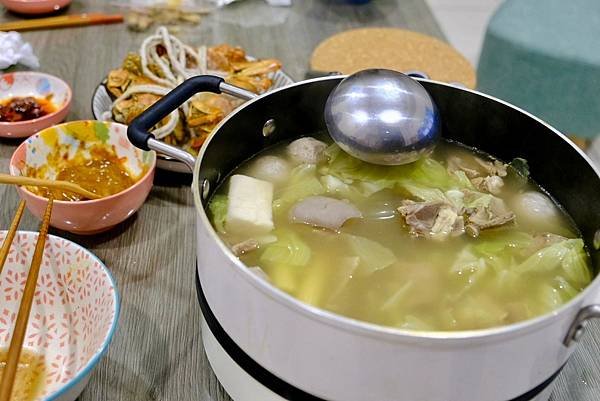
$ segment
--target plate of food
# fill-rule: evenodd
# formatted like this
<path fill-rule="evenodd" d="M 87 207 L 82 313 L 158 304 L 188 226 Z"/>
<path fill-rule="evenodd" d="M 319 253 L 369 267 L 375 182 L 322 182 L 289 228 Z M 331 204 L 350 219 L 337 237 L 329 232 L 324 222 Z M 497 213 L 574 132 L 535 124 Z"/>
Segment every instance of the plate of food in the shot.
<path fill-rule="evenodd" d="M 246 54 L 244 49 L 227 44 L 195 47 L 184 43 L 179 39 L 168 32 L 165 27 L 160 27 L 154 35 L 150 36 L 143 41 L 138 52 L 128 54 L 120 67 L 111 70 L 95 90 L 92 101 L 92 111 L 95 119 L 128 124 L 143 111 L 187 78 L 198 75 L 209 74 L 222 76 L 227 82 L 259 94 L 291 84 L 293 80 L 281 69 L 281 63 L 275 59 L 257 59 Z M 241 105 L 243 101 L 225 94 L 199 93 L 158 124 L 153 131 L 155 137 L 169 144 L 177 146 L 195 155 L 218 123 L 236 108 Z M 157 161 L 157 168 L 178 172 L 189 173 L 189 169 L 181 162 L 159 153 Z"/>

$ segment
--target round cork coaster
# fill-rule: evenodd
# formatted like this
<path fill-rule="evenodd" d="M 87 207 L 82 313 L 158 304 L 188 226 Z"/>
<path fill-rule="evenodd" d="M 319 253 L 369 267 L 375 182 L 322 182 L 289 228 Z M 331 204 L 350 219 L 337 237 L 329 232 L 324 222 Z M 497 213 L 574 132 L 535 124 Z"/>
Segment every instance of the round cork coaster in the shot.
<path fill-rule="evenodd" d="M 474 88 L 476 83 L 476 74 L 474 69 L 468 61 L 451 46 L 435 38 L 422 34 L 406 30 L 394 28 L 363 28 L 343 32 L 330 37 L 319 44 L 312 54 L 310 64 L 312 70 L 323 71 L 336 71 L 346 74 L 351 74 L 357 71 L 370 68 L 382 68 L 396 70 L 401 72 L 418 71 L 424 72 L 433 80 L 448 82 L 457 82 L 469 88 Z"/>

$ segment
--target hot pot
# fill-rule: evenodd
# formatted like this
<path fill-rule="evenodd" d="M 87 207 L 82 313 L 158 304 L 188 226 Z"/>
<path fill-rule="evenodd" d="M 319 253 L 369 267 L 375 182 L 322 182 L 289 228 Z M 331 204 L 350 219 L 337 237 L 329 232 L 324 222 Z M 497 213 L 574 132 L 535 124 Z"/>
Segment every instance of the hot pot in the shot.
<path fill-rule="evenodd" d="M 326 129 L 322 114 L 328 95 L 343 77 L 324 77 L 301 82 L 257 97 L 211 76 L 197 76 L 183 83 L 132 122 L 128 132 L 130 140 L 139 148 L 156 150 L 184 161 L 194 171 L 192 184 L 197 214 L 197 288 L 204 319 L 204 343 L 213 368 L 231 395 L 238 400 L 259 400 L 272 399 L 356 401 L 360 400 L 451 401 L 507 401 L 544 400 L 549 397 L 552 382 L 572 353 L 588 319 L 600 316 L 600 280 L 597 276 L 582 293 L 554 312 L 528 321 L 485 330 L 453 332 L 411 332 L 360 322 L 306 305 L 274 287 L 247 269 L 220 240 L 210 223 L 205 210 L 212 193 L 236 166 L 271 145 Z M 506 161 L 519 156 L 528 160 L 532 177 L 562 205 L 574 219 L 591 251 L 594 265 L 598 266 L 598 254 L 591 245 L 600 225 L 600 174 L 587 157 L 562 134 L 539 119 L 507 103 L 478 92 L 420 78 L 421 83 L 434 99 L 441 113 L 443 136 L 480 149 Z M 195 160 L 191 155 L 156 140 L 148 133 L 149 129 L 188 98 L 200 91 L 223 92 L 250 100 L 220 123 Z"/>

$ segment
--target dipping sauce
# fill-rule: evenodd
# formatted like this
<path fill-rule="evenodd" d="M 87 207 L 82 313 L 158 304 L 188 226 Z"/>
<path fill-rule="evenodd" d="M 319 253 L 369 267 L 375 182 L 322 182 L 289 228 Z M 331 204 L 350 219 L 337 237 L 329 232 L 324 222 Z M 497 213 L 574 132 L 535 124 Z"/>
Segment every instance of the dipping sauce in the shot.
<path fill-rule="evenodd" d="M 19 361 L 11 398 L 11 401 L 30 401 L 36 399 L 40 394 L 43 388 L 44 381 L 46 374 L 46 369 L 44 357 L 26 349 L 23 349 Z M 0 351 L 0 379 L 3 377 L 8 350 L 4 349 Z"/>
<path fill-rule="evenodd" d="M 14 97 L 2 100 L 0 100 L 0 122 L 17 122 L 30 120 L 39 118 L 54 112 L 56 108 L 52 101 L 52 95 L 45 98 L 37 97 Z"/>
<path fill-rule="evenodd" d="M 89 158 L 77 157 L 70 160 L 62 160 L 59 167 L 57 169 L 56 180 L 68 181 L 79 185 L 89 191 L 104 197 L 112 195 L 122 191 L 133 185 L 137 181 L 128 170 L 123 161 L 117 155 L 102 147 L 98 147 L 91 149 Z M 86 200 L 82 195 L 67 192 L 61 189 L 51 189 L 28 187 L 31 192 L 46 197 L 52 192 L 55 200 L 72 201 Z M 29 169 L 26 175 L 33 177 L 42 177 L 45 175 L 36 169 Z"/>

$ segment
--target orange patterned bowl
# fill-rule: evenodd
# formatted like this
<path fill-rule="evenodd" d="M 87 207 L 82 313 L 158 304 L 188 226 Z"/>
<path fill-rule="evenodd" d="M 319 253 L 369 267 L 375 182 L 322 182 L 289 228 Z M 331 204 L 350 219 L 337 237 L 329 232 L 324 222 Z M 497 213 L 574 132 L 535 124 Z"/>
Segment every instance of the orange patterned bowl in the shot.
<path fill-rule="evenodd" d="M 142 151 L 131 145 L 127 138 L 127 126 L 117 123 L 94 121 L 90 120 L 69 122 L 45 129 L 25 140 L 15 151 L 10 161 L 10 175 L 23 175 L 28 168 L 43 168 L 44 176 L 38 178 L 55 179 L 57 172 L 52 168 L 53 160 L 58 157 L 69 159 L 82 152 L 86 152 L 92 147 L 104 147 L 119 158 L 133 177 L 138 177 L 134 184 L 121 192 L 95 200 L 75 201 L 55 201 L 50 223 L 53 227 L 79 234 L 93 234 L 107 230 L 122 222 L 135 213 L 145 201 L 152 187 L 156 161 L 156 153 Z M 18 187 L 19 196 L 26 201 L 28 209 L 39 218 L 43 215 L 47 200 L 24 187 Z"/>
<path fill-rule="evenodd" d="M 81 246 L 60 237 L 49 235 L 46 242 L 35 294 L 25 336 L 23 360 L 28 355 L 34 363 L 30 365 L 36 372 L 33 389 L 20 387 L 13 389 L 13 399 L 16 391 L 28 393 L 18 395 L 39 401 L 73 401 L 84 389 L 95 366 L 106 352 L 117 327 L 119 311 L 119 298 L 115 282 L 106 266 L 93 254 Z M 39 233 L 34 232 L 18 231 L 13 241 L 0 277 L 0 349 L 6 350 L 10 342 L 28 271 Z M 0 231 L 0 241 L 4 240 L 7 231 Z M 17 383 L 21 380 L 17 373 Z"/>

